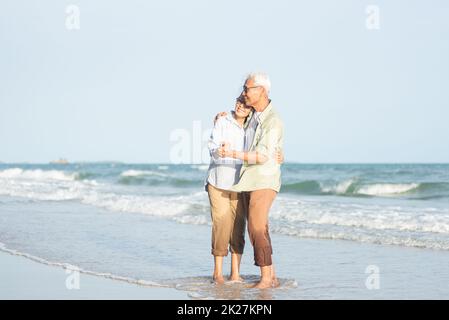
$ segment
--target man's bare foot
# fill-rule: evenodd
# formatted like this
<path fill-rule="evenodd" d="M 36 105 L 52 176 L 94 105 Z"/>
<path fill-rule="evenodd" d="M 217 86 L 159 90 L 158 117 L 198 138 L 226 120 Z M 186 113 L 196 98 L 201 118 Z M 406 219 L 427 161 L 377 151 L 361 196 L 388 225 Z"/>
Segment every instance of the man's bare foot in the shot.
<path fill-rule="evenodd" d="M 224 279 L 222 275 L 218 276 L 213 276 L 213 280 L 215 284 L 220 285 L 220 284 L 224 284 L 225 280 L 224 282 Z"/>
<path fill-rule="evenodd" d="M 275 288 L 279 287 L 280 285 L 280 283 L 278 279 L 276 278 L 272 278 L 272 287 Z"/>
<path fill-rule="evenodd" d="M 253 288 L 260 289 L 264 289 L 271 288 L 273 283 L 272 280 L 261 280 L 261 281 L 253 286 Z"/>

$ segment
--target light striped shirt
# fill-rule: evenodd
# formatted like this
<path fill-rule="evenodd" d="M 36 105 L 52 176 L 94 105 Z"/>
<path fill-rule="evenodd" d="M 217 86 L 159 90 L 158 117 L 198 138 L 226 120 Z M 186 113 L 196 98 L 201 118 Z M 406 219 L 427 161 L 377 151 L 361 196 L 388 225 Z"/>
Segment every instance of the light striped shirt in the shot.
<path fill-rule="evenodd" d="M 218 150 L 223 142 L 229 143 L 229 150 L 243 151 L 244 145 L 245 130 L 244 127 L 240 126 L 234 117 L 234 111 L 230 111 L 227 115 L 219 118 L 216 122 L 211 134 L 208 144 L 209 151 L 211 156 L 211 160 L 205 185 L 209 183 L 217 188 L 225 190 L 230 190 L 232 186 L 239 181 L 240 170 L 242 165 L 242 160 L 226 157 L 221 159 L 218 155 Z"/>

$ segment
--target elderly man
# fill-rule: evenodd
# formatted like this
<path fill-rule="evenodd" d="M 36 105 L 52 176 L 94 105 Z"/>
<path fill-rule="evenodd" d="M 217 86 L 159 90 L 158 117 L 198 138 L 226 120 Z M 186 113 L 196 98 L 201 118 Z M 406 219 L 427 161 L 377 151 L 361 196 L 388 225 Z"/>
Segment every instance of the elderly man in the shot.
<path fill-rule="evenodd" d="M 269 210 L 281 186 L 281 177 L 280 166 L 276 159 L 276 152 L 281 151 L 283 143 L 283 124 L 278 114 L 275 110 L 269 98 L 271 84 L 267 75 L 262 73 L 255 73 L 248 76 L 244 85 L 242 95 L 246 104 L 255 108 L 253 114 L 245 131 L 244 151 L 227 150 L 226 145 L 221 148 L 220 153 L 222 157 L 230 157 L 243 160 L 244 162 L 240 172 L 240 181 L 231 188 L 235 191 L 242 192 L 242 198 L 248 217 L 248 229 L 250 240 L 253 246 L 255 265 L 260 267 L 261 277 L 259 282 L 254 286 L 261 289 L 280 285 L 275 275 L 272 259 L 272 248 L 269 234 L 268 219 Z"/>

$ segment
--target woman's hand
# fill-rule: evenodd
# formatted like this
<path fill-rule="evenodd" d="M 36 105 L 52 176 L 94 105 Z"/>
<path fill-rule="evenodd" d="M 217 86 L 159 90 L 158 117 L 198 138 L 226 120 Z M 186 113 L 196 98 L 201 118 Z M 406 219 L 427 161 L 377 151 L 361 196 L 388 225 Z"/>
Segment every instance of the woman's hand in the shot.
<path fill-rule="evenodd" d="M 218 153 L 219 157 L 223 157 L 221 158 L 228 157 L 230 155 L 231 151 L 229 150 L 230 144 L 227 142 L 222 142 L 221 146 L 218 149 Z"/>

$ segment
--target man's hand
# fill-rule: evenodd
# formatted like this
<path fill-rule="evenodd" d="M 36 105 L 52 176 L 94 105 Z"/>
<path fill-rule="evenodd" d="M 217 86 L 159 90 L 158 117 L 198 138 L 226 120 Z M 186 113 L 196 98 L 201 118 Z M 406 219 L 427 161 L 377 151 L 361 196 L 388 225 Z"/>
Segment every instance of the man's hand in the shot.
<path fill-rule="evenodd" d="M 276 161 L 278 164 L 282 164 L 284 161 L 284 156 L 283 152 L 278 150 L 277 152 L 276 150 L 275 158 L 276 156 Z"/>
<path fill-rule="evenodd" d="M 226 116 L 227 114 L 227 112 L 221 112 L 217 114 L 214 119 L 214 126 L 215 124 L 219 117 L 220 118 L 222 116 Z"/>

